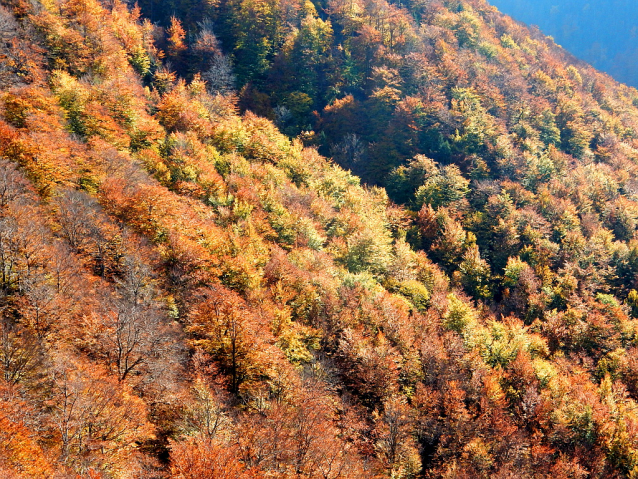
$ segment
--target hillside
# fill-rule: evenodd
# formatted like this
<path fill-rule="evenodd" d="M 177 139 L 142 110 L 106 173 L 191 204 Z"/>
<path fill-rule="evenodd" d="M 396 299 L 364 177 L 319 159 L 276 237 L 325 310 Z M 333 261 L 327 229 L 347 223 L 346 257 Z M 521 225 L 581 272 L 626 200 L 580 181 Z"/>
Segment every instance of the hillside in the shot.
<path fill-rule="evenodd" d="M 504 12 L 525 23 L 539 26 L 543 32 L 554 37 L 558 43 L 579 57 L 597 68 L 610 74 L 616 79 L 633 86 L 638 86 L 638 70 L 636 66 L 638 55 L 636 40 L 638 20 L 638 6 L 630 0 L 600 0 L 585 2 L 574 0 L 564 0 L 559 3 L 552 0 L 494 0 L 490 2 Z"/>
<path fill-rule="evenodd" d="M 426 2 L 397 6 L 381 2 L 330 4 L 243 0 L 214 3 L 144 3 L 132 10 L 118 0 L 3 0 L 0 10 L 0 240 L 0 476 L 8 478 L 159 478 L 198 479 L 270 478 L 616 478 L 638 476 L 638 287 L 636 106 L 638 93 L 573 60 L 552 42 L 510 20 L 481 1 Z"/>

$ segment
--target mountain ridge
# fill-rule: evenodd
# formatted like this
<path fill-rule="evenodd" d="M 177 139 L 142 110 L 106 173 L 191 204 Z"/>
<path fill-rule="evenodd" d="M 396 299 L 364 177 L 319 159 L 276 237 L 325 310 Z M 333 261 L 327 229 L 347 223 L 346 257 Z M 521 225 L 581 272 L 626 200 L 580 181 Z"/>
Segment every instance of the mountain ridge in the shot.
<path fill-rule="evenodd" d="M 636 86 L 636 73 L 632 65 L 636 52 L 632 45 L 635 35 L 635 24 L 638 17 L 638 12 L 631 2 L 622 1 L 598 3 L 590 2 L 583 5 L 569 1 L 558 4 L 535 2 L 533 7 L 526 1 L 506 2 L 494 1 L 497 7 L 526 23 L 542 25 L 544 30 L 572 49 L 580 57 L 602 70 L 616 77 L 621 81 Z"/>

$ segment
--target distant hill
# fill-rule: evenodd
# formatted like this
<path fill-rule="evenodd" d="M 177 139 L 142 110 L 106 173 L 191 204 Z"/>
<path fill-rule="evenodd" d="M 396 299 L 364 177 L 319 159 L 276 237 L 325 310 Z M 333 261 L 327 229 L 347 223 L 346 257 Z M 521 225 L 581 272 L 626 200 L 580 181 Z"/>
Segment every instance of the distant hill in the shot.
<path fill-rule="evenodd" d="M 557 42 L 580 58 L 590 63 L 597 68 L 610 74 L 620 81 L 638 87 L 638 3 L 630 0 L 493 0 L 490 2 L 504 12 L 525 23 L 537 25 L 545 34 L 553 36 Z"/>

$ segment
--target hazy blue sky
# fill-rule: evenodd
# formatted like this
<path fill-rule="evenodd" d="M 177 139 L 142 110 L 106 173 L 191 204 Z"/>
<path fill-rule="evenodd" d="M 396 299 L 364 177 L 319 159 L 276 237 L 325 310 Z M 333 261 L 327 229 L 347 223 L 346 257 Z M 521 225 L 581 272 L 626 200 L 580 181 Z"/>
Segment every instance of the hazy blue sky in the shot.
<path fill-rule="evenodd" d="M 525 23 L 538 25 L 543 32 L 554 37 L 558 43 L 578 57 L 611 74 L 618 80 L 638 87 L 638 0 L 487 0 L 502 11 Z"/>

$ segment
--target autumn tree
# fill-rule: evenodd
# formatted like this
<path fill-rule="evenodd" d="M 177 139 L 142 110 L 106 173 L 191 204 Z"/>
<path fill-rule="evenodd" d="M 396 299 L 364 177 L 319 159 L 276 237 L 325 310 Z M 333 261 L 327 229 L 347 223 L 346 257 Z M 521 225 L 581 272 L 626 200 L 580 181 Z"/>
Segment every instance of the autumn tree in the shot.
<path fill-rule="evenodd" d="M 268 361 L 262 356 L 269 351 L 269 344 L 261 335 L 257 337 L 257 318 L 238 294 L 219 286 L 215 286 L 199 292 L 198 300 L 189 317 L 188 331 L 194 335 L 196 344 L 218 361 L 223 371 L 230 376 L 229 388 L 232 393 L 238 393 L 242 387 L 250 387 L 251 383 L 267 375 Z"/>
<path fill-rule="evenodd" d="M 51 372 L 51 397 L 53 408 L 50 418 L 50 427 L 59 445 L 59 457 L 80 473 L 85 473 L 91 469 L 108 473 L 118 473 L 124 468 L 130 468 L 135 466 L 138 454 L 135 443 L 149 439 L 153 432 L 153 427 L 148 421 L 146 407 L 142 400 L 136 397 L 115 379 L 105 374 L 100 368 L 90 367 L 86 364 L 76 363 L 70 358 L 64 358 Z"/>

